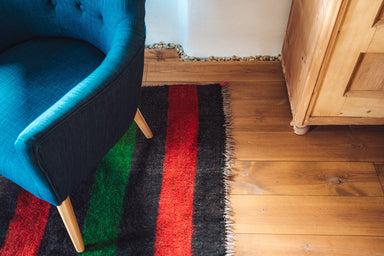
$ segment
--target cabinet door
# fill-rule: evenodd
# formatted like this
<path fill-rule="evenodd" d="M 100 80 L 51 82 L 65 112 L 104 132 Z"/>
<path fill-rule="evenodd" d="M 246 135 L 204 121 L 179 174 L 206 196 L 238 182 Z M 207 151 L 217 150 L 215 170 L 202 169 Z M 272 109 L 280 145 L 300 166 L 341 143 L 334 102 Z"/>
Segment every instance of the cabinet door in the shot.
<path fill-rule="evenodd" d="M 384 0 L 349 0 L 344 19 L 341 25 L 333 48 L 326 67 L 326 71 L 324 76 L 319 78 L 318 97 L 313 110 L 311 116 L 320 116 L 359 117 L 384 117 Z"/>

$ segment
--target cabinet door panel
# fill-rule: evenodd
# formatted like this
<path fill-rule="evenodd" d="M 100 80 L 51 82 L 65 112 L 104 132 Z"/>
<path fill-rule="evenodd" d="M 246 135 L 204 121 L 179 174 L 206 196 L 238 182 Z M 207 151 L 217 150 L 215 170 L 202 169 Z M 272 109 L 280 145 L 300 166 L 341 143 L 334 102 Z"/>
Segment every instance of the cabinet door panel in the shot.
<path fill-rule="evenodd" d="M 384 23 L 382 22 L 383 0 L 350 0 L 348 5 L 346 14 L 342 25 L 323 79 L 318 81 L 321 83 L 318 97 L 311 116 L 338 116 L 361 117 L 384 117 Z"/>
<path fill-rule="evenodd" d="M 355 71 L 351 77 L 350 83 L 348 88 L 346 92 L 347 95 L 353 94 L 357 94 L 362 91 L 380 92 L 384 92 L 384 53 L 361 53 L 359 60 L 356 64 Z"/>

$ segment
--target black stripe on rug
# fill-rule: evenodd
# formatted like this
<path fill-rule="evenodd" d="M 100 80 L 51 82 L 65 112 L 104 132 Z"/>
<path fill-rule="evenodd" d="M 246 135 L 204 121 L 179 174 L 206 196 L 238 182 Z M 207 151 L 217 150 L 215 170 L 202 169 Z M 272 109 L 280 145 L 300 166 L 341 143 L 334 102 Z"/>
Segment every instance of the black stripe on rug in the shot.
<path fill-rule="evenodd" d="M 117 255 L 153 255 L 154 249 L 156 230 L 156 223 L 158 212 L 159 197 L 162 183 L 162 173 L 163 161 L 165 153 L 165 145 L 167 129 L 168 95 L 168 86 L 160 86 L 158 87 L 146 87 L 142 88 L 142 102 L 140 109 L 153 133 L 154 137 L 150 140 L 146 139 L 138 128 L 137 133 L 136 144 L 131 165 L 131 169 L 124 202 L 124 207 L 121 219 L 120 231 L 118 244 Z"/>
<path fill-rule="evenodd" d="M 223 110 L 223 99 L 221 93 L 221 87 L 216 85 L 210 86 L 197 86 L 199 109 L 199 128 L 198 143 L 197 168 L 195 180 L 194 201 L 193 227 L 194 231 L 192 239 L 192 245 L 193 255 L 225 255 L 225 238 L 226 240 L 225 225 L 226 221 L 223 215 L 225 208 L 225 202 L 224 177 L 223 173 L 224 169 L 225 133 L 224 125 L 225 121 Z"/>

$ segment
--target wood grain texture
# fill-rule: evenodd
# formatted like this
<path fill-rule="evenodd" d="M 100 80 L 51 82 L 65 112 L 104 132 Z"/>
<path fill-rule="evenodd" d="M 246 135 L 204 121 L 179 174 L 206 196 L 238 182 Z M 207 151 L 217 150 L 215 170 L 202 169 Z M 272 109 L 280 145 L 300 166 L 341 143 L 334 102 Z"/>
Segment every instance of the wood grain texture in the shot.
<path fill-rule="evenodd" d="M 383 190 L 384 192 L 384 163 L 375 163 L 374 166 L 376 170 L 376 172 L 380 180 L 380 183 Z"/>
<path fill-rule="evenodd" d="M 241 256 L 264 256 L 268 255 L 275 256 L 283 255 L 292 256 L 336 256 L 350 256 L 354 255 L 377 256 L 384 256 L 384 237 L 346 236 L 330 236 L 308 235 L 287 235 L 253 234 L 238 234 L 237 238 L 236 255 Z"/>
<path fill-rule="evenodd" d="M 384 197 L 378 197 L 321 196 L 283 196 L 231 195 L 231 201 L 235 210 L 234 217 L 236 233 L 289 234 L 339 235 L 384 236 Z"/>
<path fill-rule="evenodd" d="M 350 91 L 384 91 L 384 53 L 363 53 L 360 55 L 360 59 L 357 63 L 354 74 L 352 75 L 349 87 L 346 93 Z"/>
<path fill-rule="evenodd" d="M 153 138 L 153 134 L 145 119 L 144 118 L 139 109 L 137 109 L 137 111 L 135 115 L 134 120 L 137 125 L 147 139 L 149 139 Z"/>
<path fill-rule="evenodd" d="M 374 26 L 380 26 L 384 24 L 384 2 L 383 2 L 377 14 L 374 22 Z"/>
<path fill-rule="evenodd" d="M 236 161 L 234 165 L 234 170 L 236 174 L 233 182 L 231 194 L 236 195 L 282 195 L 303 196 L 307 195 L 338 196 L 383 196 L 382 188 L 378 180 L 374 166 L 370 163 L 348 162 L 274 162 Z"/>
<path fill-rule="evenodd" d="M 242 102 L 233 102 L 232 108 L 234 112 L 234 117 L 237 121 L 233 126 L 237 132 L 246 132 L 250 131 L 261 132 L 267 132 L 271 131 L 280 132 L 285 132 L 292 133 L 292 127 L 289 125 L 291 120 L 291 116 L 288 108 L 282 110 L 280 106 L 276 105 L 262 105 L 256 106 L 246 110 L 242 108 Z"/>
<path fill-rule="evenodd" d="M 343 0 L 340 5 L 339 10 L 337 14 L 329 40 L 329 41 L 321 67 L 319 71 L 317 80 L 316 82 L 311 97 L 308 93 L 308 98 L 304 99 L 309 101 L 309 105 L 304 118 L 304 123 L 307 122 L 310 117 L 312 117 L 312 112 L 316 105 L 318 96 L 321 91 L 324 80 L 327 73 L 329 64 L 332 59 L 333 55 L 333 51 L 338 40 L 341 27 L 342 27 L 346 13 L 347 13 L 350 2 L 350 0 Z"/>
<path fill-rule="evenodd" d="M 68 197 L 64 200 L 60 206 L 57 206 L 57 209 L 65 226 L 67 231 L 76 250 L 79 253 L 84 252 L 85 248 L 81 232 L 79 228 L 78 224 L 72 205 L 69 197 Z"/>
<path fill-rule="evenodd" d="M 286 90 L 284 81 L 234 81 L 229 83 L 229 87 L 231 98 L 231 102 L 252 101 L 248 106 L 253 105 L 284 105 L 283 109 L 284 108 L 289 108 L 289 104 Z"/>
<path fill-rule="evenodd" d="M 308 121 L 304 123 L 307 125 L 380 125 L 384 124 L 384 120 L 383 118 L 361 117 L 310 117 Z"/>
<path fill-rule="evenodd" d="M 293 0 L 282 52 L 282 64 L 288 89 L 293 117 L 293 122 L 299 126 L 303 125 L 304 120 L 316 82 L 323 63 L 336 21 L 340 9 L 342 4 L 342 0 L 332 1 L 328 0 L 324 1 L 320 0 L 309 1 L 303 0 Z"/>
<path fill-rule="evenodd" d="M 279 161 L 384 161 L 384 132 L 366 132 L 361 133 L 352 131 L 345 127 L 336 127 L 326 126 L 313 128 L 309 133 L 304 136 L 298 136 L 291 132 L 273 132 L 233 131 L 236 138 L 236 155 L 238 160 Z"/>
<path fill-rule="evenodd" d="M 154 82 L 163 81 L 178 82 L 183 81 L 184 83 L 189 82 L 216 81 L 220 82 L 237 80 L 235 81 L 284 81 L 281 69 L 281 65 L 279 61 L 261 62 L 239 62 L 235 64 L 232 62 L 183 62 L 170 62 L 165 65 L 160 62 L 147 62 L 147 70 L 146 82 Z"/>
<path fill-rule="evenodd" d="M 375 34 L 371 42 L 367 52 L 383 52 L 384 38 L 384 18 L 381 22 L 380 26 L 376 26 L 375 29 Z"/>
<path fill-rule="evenodd" d="M 384 98 L 379 96 L 384 95 L 384 91 L 376 91 L 378 92 L 370 91 L 353 91 L 352 90 L 353 94 L 347 96 L 345 101 L 343 107 L 339 113 L 339 117 L 361 117 L 374 118 L 379 119 L 383 124 L 384 120 Z M 364 102 L 364 104 L 361 103 Z"/>
<path fill-rule="evenodd" d="M 384 1 L 380 0 L 365 1 L 361 0 L 317 1 L 293 0 L 282 52 L 282 63 L 288 90 L 293 119 L 292 124 L 299 127 L 313 124 L 312 117 L 319 119 L 325 117 L 321 124 L 345 124 L 349 121 L 354 125 L 356 120 L 344 117 L 364 117 L 376 119 L 358 119 L 359 122 L 366 121 L 370 124 L 384 123 L 384 104 L 383 95 L 382 60 L 381 56 L 384 51 L 384 28 L 382 20 Z"/>
<path fill-rule="evenodd" d="M 291 117 L 286 89 L 283 82 L 232 82 L 229 86 L 230 93 L 232 98 L 231 105 L 236 122 L 233 126 L 236 131 L 272 131 L 270 130 L 291 132 L 292 129 L 289 124 L 291 120 Z"/>
<path fill-rule="evenodd" d="M 164 62 L 162 61 L 168 62 L 172 62 L 179 61 L 179 56 L 175 49 L 146 49 L 145 52 L 145 61 L 146 63 L 151 62 Z"/>
<path fill-rule="evenodd" d="M 332 56 L 327 67 L 326 73 L 320 86 L 317 100 L 311 115 L 316 116 L 334 116 L 345 115 L 359 117 L 370 116 L 369 113 L 380 112 L 384 105 L 379 102 L 375 105 L 375 111 L 368 112 L 359 110 L 367 104 L 371 104 L 370 99 L 345 97 L 344 94 L 354 72 L 356 65 L 360 58 L 361 53 L 367 52 L 372 41 L 375 36 L 376 29 L 371 27 L 376 15 L 383 1 L 383 0 L 362 1 L 360 0 L 350 0 L 348 6 L 342 25 L 338 34 L 337 41 L 332 51 Z M 374 117 L 384 117 L 384 111 Z M 384 52 L 384 46 L 381 46 L 380 52 Z M 362 86 L 362 84 L 354 85 L 354 89 L 358 86 Z M 348 114 L 344 113 L 348 110 Z M 380 67 L 375 67 L 380 70 Z M 348 106 L 344 107 L 345 103 Z M 352 111 L 352 104 L 354 109 Z"/>

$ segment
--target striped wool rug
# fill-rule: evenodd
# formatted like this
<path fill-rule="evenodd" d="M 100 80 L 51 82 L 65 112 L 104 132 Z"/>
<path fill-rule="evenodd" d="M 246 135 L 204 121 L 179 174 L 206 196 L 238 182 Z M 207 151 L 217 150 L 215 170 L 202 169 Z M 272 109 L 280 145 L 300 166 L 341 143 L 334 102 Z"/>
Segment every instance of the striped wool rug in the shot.
<path fill-rule="evenodd" d="M 142 91 L 142 103 L 140 108 L 154 134 L 154 139 L 146 140 L 134 123 L 122 138 L 100 163 L 94 175 L 70 196 L 84 239 L 86 251 L 80 255 L 90 256 L 127 255 L 170 255 L 174 256 L 199 255 L 232 255 L 229 209 L 227 203 L 229 163 L 231 158 L 232 144 L 229 134 L 230 124 L 228 95 L 226 86 L 214 85 L 199 86 L 193 85 L 175 85 L 171 86 L 144 87 Z M 0 177 L 0 256 L 17 255 L 77 255 L 67 234 L 55 207 L 38 199 L 4 178 Z"/>

